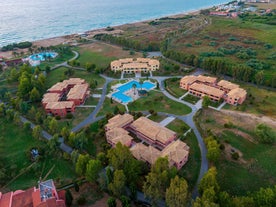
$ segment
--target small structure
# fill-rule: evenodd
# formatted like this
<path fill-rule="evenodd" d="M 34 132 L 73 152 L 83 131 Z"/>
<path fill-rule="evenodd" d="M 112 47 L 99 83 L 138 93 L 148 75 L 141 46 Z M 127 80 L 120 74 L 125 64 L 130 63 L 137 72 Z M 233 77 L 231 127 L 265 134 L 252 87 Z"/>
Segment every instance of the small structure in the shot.
<path fill-rule="evenodd" d="M 200 97 L 207 96 L 213 101 L 218 101 L 222 99 L 223 99 L 228 103 L 232 105 L 242 104 L 246 98 L 246 91 L 243 89 L 239 88 L 239 85 L 230 82 L 225 80 L 220 80 L 222 81 L 217 82 L 217 78 L 213 77 L 205 76 L 198 75 L 200 76 L 196 76 L 190 75 L 192 76 L 185 76 L 181 79 L 180 84 L 180 88 L 182 88 L 189 91 L 190 94 L 193 95 Z"/>
<path fill-rule="evenodd" d="M 168 157 L 169 165 L 177 167 L 177 169 L 181 169 L 188 160 L 189 152 L 189 148 L 186 143 L 179 140 L 179 139 L 175 141 L 176 137 L 176 133 L 162 126 L 158 123 L 152 121 L 145 117 L 141 117 L 135 121 L 134 120 L 132 115 L 127 114 L 121 115 L 119 114 L 109 120 L 105 127 L 106 133 L 106 138 L 108 143 L 113 147 L 119 142 L 128 147 L 130 147 L 130 151 L 136 159 L 144 161 L 152 165 L 160 157 Z M 139 138 L 142 142 L 146 142 L 149 146 L 144 145 L 146 144 L 133 142 L 133 138 L 128 133 L 131 132 Z"/>
<path fill-rule="evenodd" d="M 124 71 L 122 72 L 129 73 L 144 72 L 155 71 L 159 69 L 160 64 L 158 60 L 147 58 L 136 58 L 138 59 L 132 58 L 124 58 L 126 59 L 122 59 L 116 60 L 111 62 L 111 70 L 115 72 L 120 71 Z"/>
<path fill-rule="evenodd" d="M 48 180 L 43 182 L 39 182 L 38 187 L 39 188 L 33 187 L 28 189 L 23 191 L 24 190 L 18 190 L 14 192 L 10 192 L 3 194 L 0 191 L 0 206 L 3 207 L 66 207 L 64 199 L 62 195 L 62 193 L 56 191 L 56 188 L 54 184 L 53 180 Z"/>
<path fill-rule="evenodd" d="M 78 78 L 70 78 L 69 80 L 65 80 L 54 85 L 50 88 L 48 89 L 48 93 L 44 94 L 42 101 L 42 104 L 46 112 L 49 113 L 63 117 L 69 112 L 72 113 L 75 111 L 75 107 L 81 104 L 83 104 L 90 93 L 89 89 L 89 85 L 85 82 L 85 80 Z"/>

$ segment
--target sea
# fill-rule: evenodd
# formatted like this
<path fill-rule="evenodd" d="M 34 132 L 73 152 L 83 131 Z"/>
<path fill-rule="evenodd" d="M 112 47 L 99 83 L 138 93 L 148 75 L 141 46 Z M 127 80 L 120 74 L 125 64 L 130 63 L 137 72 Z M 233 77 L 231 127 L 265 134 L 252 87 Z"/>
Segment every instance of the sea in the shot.
<path fill-rule="evenodd" d="M 24 41 L 31 41 L 70 34 L 81 33 L 90 30 L 130 23 L 172 15 L 200 9 L 229 2 L 225 0 L 0 0 L 0 47 L 12 43 Z"/>

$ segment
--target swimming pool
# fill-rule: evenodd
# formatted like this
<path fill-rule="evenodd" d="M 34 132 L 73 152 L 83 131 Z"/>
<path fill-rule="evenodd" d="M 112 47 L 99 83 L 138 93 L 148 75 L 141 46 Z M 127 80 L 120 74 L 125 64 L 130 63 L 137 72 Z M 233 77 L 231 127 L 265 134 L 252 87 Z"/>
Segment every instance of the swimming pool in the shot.
<path fill-rule="evenodd" d="M 132 89 L 134 84 L 136 86 L 137 90 L 147 90 L 147 91 L 151 90 L 157 86 L 155 84 L 148 81 L 144 81 L 141 85 L 138 81 L 135 80 L 132 80 L 120 86 L 116 89 L 117 91 L 111 95 L 111 97 L 120 102 L 124 104 L 128 103 L 133 101 L 133 98 L 125 94 L 124 93 Z"/>
<path fill-rule="evenodd" d="M 33 61 L 45 61 L 45 58 L 51 57 L 49 58 L 55 58 L 57 55 L 57 53 L 53 52 L 43 52 L 41 53 L 34 54 L 28 57 Z"/>

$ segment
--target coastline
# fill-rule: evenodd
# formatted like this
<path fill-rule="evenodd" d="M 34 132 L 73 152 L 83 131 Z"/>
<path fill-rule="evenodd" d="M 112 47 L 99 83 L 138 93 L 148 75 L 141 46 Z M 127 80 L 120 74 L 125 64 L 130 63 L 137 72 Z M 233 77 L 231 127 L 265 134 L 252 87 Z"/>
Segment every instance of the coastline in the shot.
<path fill-rule="evenodd" d="M 78 33 L 74 33 L 65 35 L 51 37 L 49 38 L 45 38 L 37 40 L 32 40 L 33 45 L 37 47 L 46 47 L 69 43 L 73 41 L 75 37 L 81 35 L 81 34 L 85 34 L 91 37 L 97 34 L 103 33 L 112 34 L 117 34 L 122 32 L 124 32 L 118 28 L 122 27 L 126 25 L 138 25 L 142 23 L 146 23 L 155 20 L 168 17 L 169 18 L 176 18 L 183 17 L 189 15 L 199 15 L 200 11 L 206 9 L 210 9 L 216 6 L 223 5 L 228 3 L 230 2 L 229 0 L 224 3 L 210 6 L 203 7 L 196 9 L 190 10 L 180 13 L 175 14 L 171 14 L 154 18 L 144 20 L 140 21 L 136 21 L 128 23 L 116 25 L 109 26 L 115 29 L 112 31 L 106 31 L 106 27 L 93 29 Z M 1 56 L 5 58 L 10 59 L 13 57 L 12 52 L 14 51 L 10 51 L 4 52 L 0 51 L 0 58 Z M 27 49 L 18 49 L 19 53 L 20 51 L 27 52 Z"/>

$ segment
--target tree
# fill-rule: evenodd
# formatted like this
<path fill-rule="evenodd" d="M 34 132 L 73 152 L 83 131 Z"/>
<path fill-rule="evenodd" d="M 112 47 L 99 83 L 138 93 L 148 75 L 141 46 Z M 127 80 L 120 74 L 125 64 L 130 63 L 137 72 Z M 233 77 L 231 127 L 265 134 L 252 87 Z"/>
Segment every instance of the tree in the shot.
<path fill-rule="evenodd" d="M 122 195 L 120 199 L 122 203 L 122 207 L 131 207 L 130 203 L 130 199 L 127 197 L 123 195 L 123 197 Z"/>
<path fill-rule="evenodd" d="M 100 171 L 102 168 L 101 162 L 98 160 L 93 160 L 93 159 L 89 161 L 86 168 L 86 179 L 90 182 L 96 182 L 97 179 Z"/>
<path fill-rule="evenodd" d="M 185 179 L 180 178 L 177 176 L 171 180 L 170 186 L 166 191 L 166 204 L 170 207 L 181 207 L 186 206 L 188 191 L 188 185 Z"/>
<path fill-rule="evenodd" d="M 129 164 L 130 160 L 133 158 L 131 153 L 128 147 L 127 147 L 123 145 L 119 142 L 120 143 L 117 143 L 115 148 L 110 149 L 107 154 L 107 157 L 109 161 L 109 163 L 114 169 L 115 170 L 119 170 L 124 169 L 125 166 Z"/>
<path fill-rule="evenodd" d="M 206 189 L 211 188 L 213 187 L 215 192 L 219 192 L 219 187 L 218 183 L 216 179 L 217 172 L 215 167 L 211 167 L 203 177 L 201 181 L 200 180 L 199 188 L 199 192 L 202 194 Z"/>
<path fill-rule="evenodd" d="M 69 189 L 66 189 L 65 198 L 66 207 L 67 206 L 71 207 L 69 206 L 71 206 L 73 201 L 73 197 Z"/>
<path fill-rule="evenodd" d="M 59 138 L 58 134 L 56 134 L 47 142 L 48 150 L 49 148 L 48 153 L 49 154 L 55 153 L 59 152 L 58 149 L 60 145 L 60 143 L 58 139 Z"/>
<path fill-rule="evenodd" d="M 216 140 L 211 136 L 207 138 L 206 137 L 204 141 L 205 141 L 207 148 L 207 157 L 210 162 L 216 162 L 218 159 L 220 155 L 220 150 L 219 146 L 220 146 Z"/>
<path fill-rule="evenodd" d="M 63 140 L 68 140 L 68 138 L 70 134 L 70 133 L 69 129 L 65 126 L 66 127 L 63 127 L 60 133 L 63 138 L 65 139 Z"/>
<path fill-rule="evenodd" d="M 87 163 L 88 163 L 90 159 L 88 154 L 84 155 L 80 154 L 78 157 L 78 159 L 76 165 L 76 173 L 80 175 L 85 175 L 87 167 Z"/>
<path fill-rule="evenodd" d="M 38 90 L 34 87 L 31 91 L 30 94 L 30 100 L 33 102 L 39 101 L 40 99 L 40 94 Z"/>
<path fill-rule="evenodd" d="M 52 134 L 56 133 L 58 128 L 58 123 L 56 119 L 54 118 L 53 117 L 49 123 L 49 129 Z"/>
<path fill-rule="evenodd" d="M 114 175 L 113 182 L 111 182 L 108 186 L 108 188 L 113 194 L 114 195 L 119 198 L 122 194 L 125 186 L 126 178 L 124 174 L 123 170 L 115 170 Z"/>
<path fill-rule="evenodd" d="M 42 133 L 42 129 L 40 125 L 36 125 L 33 129 L 32 136 L 37 139 L 39 139 Z"/>
<path fill-rule="evenodd" d="M 204 108 L 208 108 L 208 106 L 209 106 L 211 102 L 210 98 L 206 95 L 206 96 L 203 97 L 202 106 Z"/>
<path fill-rule="evenodd" d="M 263 84 L 264 80 L 264 72 L 262 71 L 258 71 L 260 72 L 256 73 L 255 78 L 255 82 L 256 80 L 257 85 L 259 85 Z"/>
<path fill-rule="evenodd" d="M 75 180 L 74 184 L 74 188 L 76 192 L 79 192 L 79 185 Z"/>
<path fill-rule="evenodd" d="M 255 194 L 254 199 L 256 205 L 257 203 L 257 206 L 274 207 L 276 206 L 276 191 L 274 192 L 272 188 L 262 188 Z"/>
<path fill-rule="evenodd" d="M 117 206 L 116 201 L 116 199 L 114 197 L 110 197 L 107 202 L 108 206 L 109 207 L 116 207 Z"/>
<path fill-rule="evenodd" d="M 272 144 L 275 140 L 275 134 L 271 128 L 266 125 L 262 123 L 263 124 L 258 124 L 255 129 L 255 132 L 258 138 L 259 142 L 266 144 Z"/>

